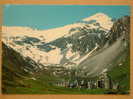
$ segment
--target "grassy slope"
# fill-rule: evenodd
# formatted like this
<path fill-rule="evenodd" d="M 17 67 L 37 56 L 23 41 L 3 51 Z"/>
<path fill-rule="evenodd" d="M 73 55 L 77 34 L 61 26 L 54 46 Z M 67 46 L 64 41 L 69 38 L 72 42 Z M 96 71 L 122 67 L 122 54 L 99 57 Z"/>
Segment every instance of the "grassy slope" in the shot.
<path fill-rule="evenodd" d="M 27 73 L 23 71 L 23 67 L 26 63 L 24 61 L 22 57 L 20 57 L 20 55 L 13 50 L 8 48 L 7 46 L 3 44 L 2 49 L 3 49 L 2 58 L 2 90 L 4 94 L 8 89 L 9 85 L 11 87 L 20 86 L 24 86 L 24 85 L 20 79 L 22 79 L 26 76 L 28 76 L 28 73 Z"/>
<path fill-rule="evenodd" d="M 93 90 L 81 89 L 80 90 L 77 88 L 71 88 L 73 89 L 69 88 L 59 87 L 53 86 L 50 82 L 50 80 L 53 80 L 53 78 L 49 78 L 48 76 L 49 80 L 48 82 L 48 80 L 46 76 L 47 75 L 43 76 L 42 77 L 37 79 L 38 80 L 23 80 L 23 82 L 27 85 L 25 86 L 30 86 L 28 87 L 24 87 L 20 86 L 15 88 L 13 87 L 8 88 L 8 89 L 7 93 L 10 94 L 102 94 L 104 91 L 104 89 L 91 89 Z"/>
<path fill-rule="evenodd" d="M 115 82 L 119 83 L 119 89 L 115 91 L 117 92 L 114 93 L 123 94 L 129 93 L 130 87 L 130 55 L 129 51 L 125 51 L 126 55 L 126 57 L 124 61 L 124 63 L 123 61 L 121 66 L 117 65 L 113 67 L 115 68 L 112 68 L 112 70 L 108 72 L 109 75 L 113 81 L 113 82 L 117 83 Z M 111 89 L 110 92 L 112 91 Z"/>

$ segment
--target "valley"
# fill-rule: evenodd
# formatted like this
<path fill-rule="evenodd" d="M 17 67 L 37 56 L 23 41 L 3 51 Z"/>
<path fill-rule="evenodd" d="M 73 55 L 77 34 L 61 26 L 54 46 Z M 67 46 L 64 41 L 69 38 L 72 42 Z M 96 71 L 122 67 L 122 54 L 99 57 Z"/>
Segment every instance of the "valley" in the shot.
<path fill-rule="evenodd" d="M 65 94 L 129 94 L 130 82 L 130 36 L 129 38 L 130 30 L 130 16 L 125 16 L 113 22 L 110 17 L 102 13 L 97 14 L 92 16 L 84 19 L 79 22 L 61 27 L 49 30 L 40 31 L 27 28 L 17 27 L 3 27 L 2 50 L 2 90 L 3 94 Z M 51 36 L 53 32 L 56 35 Z M 100 19 L 105 17 L 105 20 Z"/>

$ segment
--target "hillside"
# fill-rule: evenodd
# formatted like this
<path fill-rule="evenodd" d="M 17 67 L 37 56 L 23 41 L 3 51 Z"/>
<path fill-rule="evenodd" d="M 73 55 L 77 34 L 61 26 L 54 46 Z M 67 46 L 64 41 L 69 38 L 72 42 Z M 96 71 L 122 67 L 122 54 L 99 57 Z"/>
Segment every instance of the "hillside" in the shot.
<path fill-rule="evenodd" d="M 37 66 L 37 64 L 29 58 L 25 58 L 11 48 L 6 45 L 3 42 L 2 44 L 2 89 L 4 90 L 1 90 L 5 93 L 8 89 L 8 87 L 24 86 L 25 86 L 25 83 L 23 83 L 23 79 L 25 79 L 31 77 L 31 73 L 32 75 L 35 71 L 36 72 L 37 69 L 35 69 L 34 65 Z M 33 64 L 30 64 L 30 62 L 33 62 Z"/>

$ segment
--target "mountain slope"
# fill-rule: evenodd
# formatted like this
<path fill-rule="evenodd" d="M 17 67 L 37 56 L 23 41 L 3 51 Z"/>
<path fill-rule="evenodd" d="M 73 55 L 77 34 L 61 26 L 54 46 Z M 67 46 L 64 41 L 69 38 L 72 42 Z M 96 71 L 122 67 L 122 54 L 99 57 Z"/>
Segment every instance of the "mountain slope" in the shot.
<path fill-rule="evenodd" d="M 115 22 L 113 26 L 110 31 L 109 31 L 111 35 L 109 36 L 107 42 L 105 43 L 109 46 L 103 49 L 99 49 L 101 50 L 99 54 L 98 52 L 95 56 L 86 58 L 84 61 L 79 64 L 79 68 L 84 72 L 82 73 L 78 74 L 80 75 L 85 76 L 96 76 L 103 72 L 105 68 L 106 69 L 109 70 L 107 69 L 113 68 L 111 67 L 115 64 L 119 64 L 117 62 L 113 64 L 113 62 L 124 57 L 125 60 L 125 56 L 123 56 L 124 52 L 129 50 L 129 43 L 130 45 L 129 41 L 130 25 L 130 17 L 126 16 L 127 17 L 124 17 Z M 129 52 L 128 55 L 129 57 Z"/>
<path fill-rule="evenodd" d="M 34 72 L 38 71 L 37 70 L 34 66 L 34 64 L 37 68 L 37 64 L 29 58 L 25 58 L 11 48 L 6 45 L 3 42 L 2 44 L 2 84 L 3 92 L 7 91 L 8 87 L 11 86 L 25 86 L 25 85 L 22 80 L 22 79 L 26 78 L 31 74 Z M 32 64 L 30 63 L 31 61 L 32 63 Z"/>

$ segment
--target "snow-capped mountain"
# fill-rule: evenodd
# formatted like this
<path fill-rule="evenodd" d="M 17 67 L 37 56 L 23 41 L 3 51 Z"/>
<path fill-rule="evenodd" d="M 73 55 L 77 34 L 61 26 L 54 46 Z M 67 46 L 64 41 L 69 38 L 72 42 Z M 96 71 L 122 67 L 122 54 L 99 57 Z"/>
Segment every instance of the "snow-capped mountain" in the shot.
<path fill-rule="evenodd" d="M 95 25 L 97 23 L 98 24 L 105 29 L 110 30 L 110 28 L 111 28 L 113 24 L 111 20 L 112 20 L 112 19 L 103 13 L 98 13 L 90 17 L 83 19 L 83 21 L 87 21 L 87 22 L 91 21 L 95 21 Z"/>
<path fill-rule="evenodd" d="M 110 17 L 102 13 L 98 13 L 94 15 L 86 18 L 85 18 L 78 22 L 61 27 L 45 30 L 38 30 L 27 27 L 15 27 L 17 26 L 11 27 L 3 26 L 2 28 L 3 36 L 2 40 L 4 43 L 23 55 L 25 57 L 29 57 L 35 61 L 35 62 L 46 65 L 46 66 L 52 64 L 65 64 L 71 62 L 75 64 L 79 64 L 81 62 L 85 59 L 86 55 L 90 55 L 91 53 L 99 48 L 102 48 L 106 42 L 108 32 L 111 28 L 113 24 Z"/>

